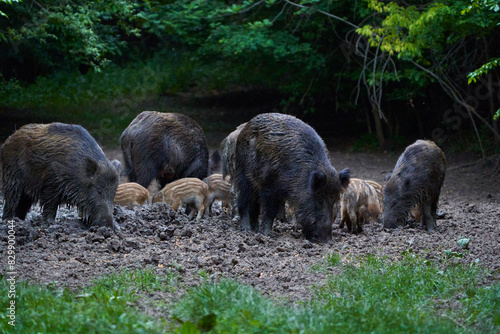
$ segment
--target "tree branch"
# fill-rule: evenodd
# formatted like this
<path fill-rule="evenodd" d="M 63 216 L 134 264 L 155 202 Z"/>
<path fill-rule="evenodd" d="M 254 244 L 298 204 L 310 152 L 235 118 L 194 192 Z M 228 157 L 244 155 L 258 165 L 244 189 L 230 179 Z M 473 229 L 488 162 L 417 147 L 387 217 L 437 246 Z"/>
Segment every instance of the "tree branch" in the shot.
<path fill-rule="evenodd" d="M 348 25 L 356 29 L 359 29 L 360 27 L 340 17 L 318 9 L 313 7 L 304 6 L 293 2 L 288 0 L 285 0 L 285 2 L 291 5 L 304 9 L 309 9 L 314 11 L 325 15 L 331 17 Z"/>

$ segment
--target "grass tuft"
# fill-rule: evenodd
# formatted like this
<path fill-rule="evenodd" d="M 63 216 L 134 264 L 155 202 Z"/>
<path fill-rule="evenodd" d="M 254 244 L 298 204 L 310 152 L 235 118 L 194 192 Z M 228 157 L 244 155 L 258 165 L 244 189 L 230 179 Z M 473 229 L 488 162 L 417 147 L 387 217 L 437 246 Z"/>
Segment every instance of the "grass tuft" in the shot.
<path fill-rule="evenodd" d="M 429 332 L 450 333 L 476 332 L 491 333 L 499 330 L 499 299 L 500 285 L 484 288 L 477 286 L 486 273 L 478 267 L 436 263 L 408 255 L 399 261 L 392 262 L 371 256 L 341 265 L 340 256 L 333 254 L 326 257 L 325 266 L 342 266 L 343 271 L 340 275 L 332 276 L 325 285 L 315 290 L 315 297 L 309 302 L 305 302 L 300 305 L 279 304 L 263 296 L 254 289 L 230 280 L 224 280 L 218 283 L 208 283 L 189 291 L 175 307 L 173 313 L 180 323 L 179 332 L 197 329 L 201 331 L 210 330 L 215 333 L 254 333 L 258 332 L 275 333 L 354 333 L 361 332 L 394 333 Z"/>
<path fill-rule="evenodd" d="M 77 291 L 32 285 L 22 282 L 16 282 L 16 331 L 22 333 L 163 333 L 167 332 L 188 333 L 362 333 L 495 333 L 500 331 L 500 283 L 489 286 L 481 286 L 489 273 L 475 265 L 465 265 L 445 259 L 441 262 L 424 260 L 408 252 L 397 261 L 371 256 L 343 261 L 338 253 L 326 256 L 323 265 L 327 272 L 342 272 L 328 278 L 325 284 L 313 290 L 314 296 L 311 300 L 298 303 L 277 302 L 253 288 L 228 279 L 217 282 L 207 282 L 186 292 L 180 301 L 165 300 L 172 319 L 155 319 L 139 312 L 137 304 L 148 307 L 148 303 L 155 303 L 146 296 L 157 291 L 176 291 L 178 275 L 172 271 L 162 276 L 149 269 L 124 272 L 103 277 L 90 286 Z M 3 306 L 9 304 L 7 280 L 3 279 L 0 286 L 0 300 Z M 7 333 L 11 330 L 5 313 L 0 314 L 0 330 Z"/>
<path fill-rule="evenodd" d="M 136 270 L 111 275 L 97 280 L 94 284 L 75 293 L 66 288 L 62 289 L 55 289 L 50 285 L 46 286 L 34 285 L 23 282 L 16 282 L 16 317 L 15 328 L 8 324 L 8 319 L 5 312 L 0 312 L 0 332 L 37 333 L 164 333 L 165 320 L 154 319 L 139 312 L 133 306 L 141 293 L 159 290 L 172 289 L 175 282 L 175 274 L 169 273 L 163 278 L 157 277 L 152 270 Z M 0 294 L 1 305 L 7 305 L 10 301 L 7 294 L 8 284 L 4 278 L 1 283 Z"/>

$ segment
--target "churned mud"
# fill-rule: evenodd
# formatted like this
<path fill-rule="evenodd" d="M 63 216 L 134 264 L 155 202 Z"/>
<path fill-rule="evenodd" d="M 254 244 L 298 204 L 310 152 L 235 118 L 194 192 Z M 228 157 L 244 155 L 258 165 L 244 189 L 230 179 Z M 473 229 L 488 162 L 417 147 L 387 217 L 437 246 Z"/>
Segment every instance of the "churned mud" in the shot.
<path fill-rule="evenodd" d="M 287 222 L 276 221 L 269 237 L 241 232 L 237 221 L 230 218 L 215 204 L 213 217 L 205 217 L 199 221 L 189 221 L 183 213 L 176 213 L 163 203 L 130 209 L 115 208 L 115 220 L 121 228 L 121 238 L 105 227 L 87 229 L 82 225 L 74 208 L 60 207 L 55 225 L 46 225 L 42 222 L 39 207 L 34 207 L 25 221 L 16 221 L 16 269 L 19 279 L 71 288 L 82 286 L 103 275 L 128 269 L 153 268 L 159 276 L 173 270 L 178 272 L 178 291 L 152 293 L 149 298 L 170 300 L 181 295 L 187 288 L 201 283 L 205 277 L 229 277 L 253 286 L 265 294 L 293 301 L 305 300 L 311 296 L 311 286 L 322 284 L 329 272 L 316 269 L 331 252 L 339 253 L 344 261 L 350 261 L 360 255 L 374 254 L 394 259 L 410 249 L 415 254 L 428 259 L 442 259 L 451 252 L 465 255 L 452 260 L 487 267 L 492 274 L 488 279 L 495 281 L 500 280 L 500 184 L 497 177 L 487 176 L 490 166 L 476 165 L 456 168 L 474 160 L 461 157 L 449 157 L 447 173 L 438 210 L 445 217 L 437 221 L 437 232 L 428 233 L 421 223 L 410 222 L 406 227 L 394 230 L 384 230 L 379 222 L 365 225 L 362 234 L 353 235 L 338 227 L 338 219 L 334 226 L 333 240 L 325 245 L 315 244 L 303 239 L 299 228 Z M 391 170 L 399 156 L 379 153 L 346 153 L 331 151 L 331 160 L 337 171 L 349 166 L 353 177 L 369 179 L 382 183 L 386 172 Z M 1 244 L 6 246 L 7 228 L 4 222 L 0 229 Z M 467 249 L 462 249 L 456 241 L 464 237 L 471 238 Z M 6 247 L 1 246 L 2 272 L 6 271 Z M 121 158 L 116 149 L 107 153 L 110 158 Z M 341 269 L 333 268 L 330 273 Z M 3 197 L 0 204 L 3 209 Z"/>

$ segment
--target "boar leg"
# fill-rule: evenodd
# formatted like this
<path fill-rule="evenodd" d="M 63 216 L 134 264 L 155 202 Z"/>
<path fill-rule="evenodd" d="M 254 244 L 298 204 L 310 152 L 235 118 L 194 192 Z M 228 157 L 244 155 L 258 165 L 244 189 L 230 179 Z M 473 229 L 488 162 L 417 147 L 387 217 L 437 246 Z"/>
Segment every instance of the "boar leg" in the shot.
<path fill-rule="evenodd" d="M 238 192 L 238 209 L 240 217 L 240 227 L 243 231 L 247 232 L 251 231 L 258 232 L 259 224 L 258 220 L 259 212 L 259 204 L 255 195 L 254 190 L 250 188 L 248 179 L 243 176 L 238 181 L 237 194 Z"/>
<path fill-rule="evenodd" d="M 246 232 L 252 231 L 257 233 L 259 230 L 259 222 L 258 218 L 259 218 L 260 207 L 259 203 L 255 198 L 251 198 L 248 204 L 244 206 L 239 206 L 240 224 L 241 229 Z"/>
<path fill-rule="evenodd" d="M 43 221 L 52 225 L 55 221 L 58 205 L 56 201 L 52 201 L 48 203 L 46 202 L 43 204 L 41 203 L 43 207 L 42 213 Z"/>
<path fill-rule="evenodd" d="M 196 220 L 200 220 L 202 217 L 204 210 L 205 212 L 204 200 L 199 198 L 196 198 L 195 201 L 195 207 L 197 211 L 197 215 Z M 194 214 L 194 207 L 193 209 L 193 216 Z"/>
<path fill-rule="evenodd" d="M 42 208 L 42 213 L 43 221 L 51 224 L 54 223 L 56 217 L 58 206 L 61 202 L 60 196 L 53 196 L 58 192 L 56 190 L 50 187 L 42 189 L 40 200 L 40 204 Z"/>
<path fill-rule="evenodd" d="M 18 205 L 19 207 L 20 198 L 21 196 L 20 191 L 14 191 L 16 190 L 12 191 L 5 191 L 5 201 L 4 206 L 3 217 L 1 217 L 5 220 L 15 217 L 15 213 L 17 210 Z M 6 187 L 3 189 L 7 190 Z"/>
<path fill-rule="evenodd" d="M 202 204 L 202 208 L 199 209 L 197 215 L 196 220 L 200 220 L 202 217 L 204 209 L 203 205 Z"/>
<path fill-rule="evenodd" d="M 24 220 L 31 207 L 33 200 L 28 195 L 24 194 L 23 193 L 18 203 L 18 205 L 15 211 L 16 211 L 16 216 L 20 218 L 22 220 Z"/>
<path fill-rule="evenodd" d="M 196 206 L 195 203 L 190 203 L 186 206 L 190 208 L 190 212 L 188 216 L 188 220 L 192 220 L 194 216 L 195 212 L 197 212 Z"/>
<path fill-rule="evenodd" d="M 340 230 L 341 229 L 343 229 L 347 221 L 347 217 L 348 215 L 344 200 L 342 200 L 341 205 L 340 214 L 341 212 L 341 217 L 339 225 Z"/>
<path fill-rule="evenodd" d="M 251 204 L 249 214 L 249 218 L 251 227 L 253 232 L 258 232 L 259 230 L 259 223 L 260 205 L 257 199 L 254 198 L 254 199 Z"/>
<path fill-rule="evenodd" d="M 345 225 L 348 231 L 351 232 L 352 230 L 352 222 L 349 217 L 350 216 L 346 215 L 341 219 L 341 221 L 340 225 L 342 229 L 344 226 Z"/>
<path fill-rule="evenodd" d="M 356 214 L 355 209 L 353 205 L 352 204 L 348 210 L 348 218 L 349 218 L 347 222 L 348 230 L 352 233 L 358 233 L 359 227 L 359 220 Z"/>
<path fill-rule="evenodd" d="M 232 183 L 231 190 L 230 195 L 231 193 L 231 203 L 230 208 L 231 206 L 231 211 L 230 213 L 233 218 L 237 217 L 238 216 L 237 203 L 237 192 L 235 188 L 234 183 Z"/>
<path fill-rule="evenodd" d="M 209 217 L 212 216 L 212 206 L 215 199 L 215 195 L 213 194 L 212 193 L 209 197 L 207 206 L 206 211 L 206 213 Z"/>
<path fill-rule="evenodd" d="M 267 236 L 271 232 L 274 219 L 276 216 L 281 206 L 284 210 L 284 205 L 280 205 L 280 201 L 275 198 L 277 197 L 270 195 L 272 196 L 264 196 L 261 198 L 262 208 L 262 233 Z"/>
<path fill-rule="evenodd" d="M 422 218 L 423 222 L 426 227 L 427 231 L 431 232 L 435 230 L 437 226 L 436 221 L 435 214 L 435 210 L 433 216 L 432 211 L 432 206 L 430 202 L 431 201 L 424 201 L 422 204 Z"/>
<path fill-rule="evenodd" d="M 171 206 L 172 209 L 176 212 L 177 212 L 182 203 L 181 200 L 177 200 L 173 202 Z"/>

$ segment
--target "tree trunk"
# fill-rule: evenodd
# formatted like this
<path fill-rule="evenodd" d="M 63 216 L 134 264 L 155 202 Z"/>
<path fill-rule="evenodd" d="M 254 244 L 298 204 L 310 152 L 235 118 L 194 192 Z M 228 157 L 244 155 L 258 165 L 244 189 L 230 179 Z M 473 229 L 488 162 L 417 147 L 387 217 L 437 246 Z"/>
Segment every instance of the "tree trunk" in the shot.
<path fill-rule="evenodd" d="M 372 113 L 374 117 L 375 126 L 379 147 L 382 148 L 385 141 L 382 124 L 381 117 L 381 111 L 374 107 L 372 107 Z"/>
<path fill-rule="evenodd" d="M 368 133 L 371 134 L 373 133 L 370 117 L 370 115 L 367 109 L 365 109 L 365 113 L 366 121 L 367 125 Z"/>
<path fill-rule="evenodd" d="M 489 95 L 488 94 L 489 102 L 489 107 L 491 118 L 492 126 L 495 132 L 499 133 L 498 123 L 494 119 L 495 114 L 497 109 L 495 103 L 495 96 L 493 88 L 492 79 L 492 69 L 490 69 L 487 74 L 487 88 Z M 487 41 L 485 37 L 483 37 L 483 40 L 485 51 L 486 60 L 485 63 L 490 61 L 490 57 L 489 46 Z M 494 140 L 494 144 L 495 148 L 499 146 L 499 139 L 497 136 L 493 136 Z"/>
<path fill-rule="evenodd" d="M 492 77 L 491 69 L 490 71 L 487 75 L 487 87 L 489 94 L 489 108 L 491 117 L 492 125 L 495 131 L 495 132 L 499 133 L 499 131 L 498 122 L 494 120 L 494 117 L 496 113 L 497 108 L 496 107 L 495 100 L 495 96 L 493 88 Z M 494 136 L 493 135 L 494 140 L 494 144 L 495 148 L 499 147 L 500 142 L 498 137 Z"/>

